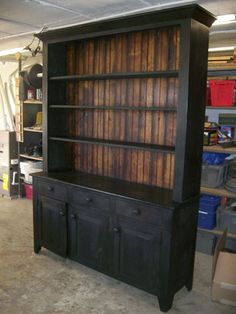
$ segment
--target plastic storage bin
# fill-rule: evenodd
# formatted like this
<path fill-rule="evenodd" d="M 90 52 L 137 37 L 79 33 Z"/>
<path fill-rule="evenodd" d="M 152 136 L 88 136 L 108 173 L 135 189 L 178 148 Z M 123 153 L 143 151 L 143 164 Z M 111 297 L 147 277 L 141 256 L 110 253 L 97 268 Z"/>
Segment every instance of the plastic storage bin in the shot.
<path fill-rule="evenodd" d="M 208 254 L 212 255 L 214 251 L 217 238 L 215 235 L 210 233 L 206 231 L 198 230 L 197 234 L 196 245 L 196 251 L 206 254 Z"/>
<path fill-rule="evenodd" d="M 214 196 L 206 194 L 202 194 L 200 198 L 199 207 L 199 209 L 204 211 L 211 212 L 215 212 L 220 203 L 221 197 L 217 196 Z"/>
<path fill-rule="evenodd" d="M 224 164 L 220 165 L 210 165 L 204 164 L 202 165 L 201 180 L 201 186 L 203 187 L 216 188 L 221 186 L 224 182 L 227 174 L 228 164 L 226 161 Z"/>
<path fill-rule="evenodd" d="M 234 93 L 235 81 L 231 80 L 210 80 L 209 82 L 211 98 L 211 105 L 214 106 L 220 106 L 229 107 L 233 106 L 234 100 Z"/>
<path fill-rule="evenodd" d="M 216 226 L 216 212 L 210 212 L 199 210 L 198 213 L 198 227 L 201 228 L 210 230 L 215 228 Z"/>
<path fill-rule="evenodd" d="M 220 207 L 218 208 L 217 223 L 218 228 L 222 230 L 227 229 L 228 232 L 232 233 L 236 233 L 236 209 L 231 208 L 233 207 L 227 206 L 229 207 Z"/>
<path fill-rule="evenodd" d="M 205 195 L 201 195 L 199 204 L 198 219 L 198 227 L 211 230 L 212 228 L 213 230 L 216 226 L 216 210 L 220 202 L 220 197 L 216 196 L 214 196 L 203 194 Z"/>
<path fill-rule="evenodd" d="M 33 194 L 32 185 L 24 183 L 25 192 L 26 196 L 26 198 L 32 200 L 33 196 L 32 198 Z"/>

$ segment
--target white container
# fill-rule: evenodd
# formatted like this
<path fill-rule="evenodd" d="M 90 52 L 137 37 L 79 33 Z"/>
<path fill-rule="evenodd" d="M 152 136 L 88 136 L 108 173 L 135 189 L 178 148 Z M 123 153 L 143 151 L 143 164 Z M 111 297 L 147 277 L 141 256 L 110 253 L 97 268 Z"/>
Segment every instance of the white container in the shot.
<path fill-rule="evenodd" d="M 43 162 L 39 161 L 23 161 L 25 162 L 20 162 L 20 168 L 21 174 L 23 174 L 25 178 L 24 177 L 24 182 L 27 183 L 32 183 L 32 176 L 29 174 L 33 173 L 40 172 L 43 170 Z"/>

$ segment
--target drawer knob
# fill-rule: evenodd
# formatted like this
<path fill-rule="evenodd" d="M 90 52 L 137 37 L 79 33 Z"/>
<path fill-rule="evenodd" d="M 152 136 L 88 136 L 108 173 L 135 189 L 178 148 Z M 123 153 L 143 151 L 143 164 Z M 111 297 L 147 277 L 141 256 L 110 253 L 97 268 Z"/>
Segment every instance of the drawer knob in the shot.
<path fill-rule="evenodd" d="M 72 214 L 70 215 L 71 219 L 76 219 L 76 214 Z"/>
<path fill-rule="evenodd" d="M 49 192 L 50 192 L 54 191 L 54 188 L 50 186 L 47 187 L 49 188 L 47 188 Z"/>
<path fill-rule="evenodd" d="M 92 202 L 93 199 L 89 197 L 87 197 L 86 200 L 88 202 Z"/>
<path fill-rule="evenodd" d="M 119 233 L 120 232 L 120 228 L 118 227 L 114 227 L 113 230 L 114 233 Z"/>
<path fill-rule="evenodd" d="M 59 212 L 60 216 L 65 216 L 65 212 L 61 211 Z"/>
<path fill-rule="evenodd" d="M 132 212 L 134 215 L 140 215 L 141 213 L 142 212 L 138 209 L 133 209 Z"/>

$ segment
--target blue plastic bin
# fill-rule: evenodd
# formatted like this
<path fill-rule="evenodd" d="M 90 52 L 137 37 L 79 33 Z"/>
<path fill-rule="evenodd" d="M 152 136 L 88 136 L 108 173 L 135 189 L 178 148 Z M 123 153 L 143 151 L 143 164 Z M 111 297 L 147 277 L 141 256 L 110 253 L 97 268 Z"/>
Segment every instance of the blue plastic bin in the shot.
<path fill-rule="evenodd" d="M 221 197 L 217 196 L 214 196 L 206 194 L 202 194 L 200 198 L 198 216 L 198 227 L 211 230 L 215 228 L 216 226 L 216 211 L 220 203 L 220 201 Z"/>
<path fill-rule="evenodd" d="M 216 226 L 216 212 L 210 212 L 199 210 L 198 213 L 198 226 L 199 228 L 208 229 L 210 230 L 215 228 Z"/>
<path fill-rule="evenodd" d="M 217 196 L 208 195 L 206 194 L 202 194 L 200 198 L 199 206 L 199 210 L 205 211 L 208 212 L 215 212 L 217 208 L 220 203 L 220 201 L 221 197 Z"/>

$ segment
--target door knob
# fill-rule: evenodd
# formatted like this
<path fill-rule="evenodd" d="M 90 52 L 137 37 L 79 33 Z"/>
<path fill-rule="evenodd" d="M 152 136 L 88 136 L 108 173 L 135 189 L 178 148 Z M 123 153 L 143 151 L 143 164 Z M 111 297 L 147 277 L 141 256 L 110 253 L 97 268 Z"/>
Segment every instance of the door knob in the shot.
<path fill-rule="evenodd" d="M 86 199 L 87 202 L 92 202 L 92 198 L 88 197 Z"/>
<path fill-rule="evenodd" d="M 50 186 L 48 186 L 47 190 L 48 188 L 48 191 L 54 191 L 54 188 Z"/>
<path fill-rule="evenodd" d="M 76 219 L 76 214 L 72 214 L 70 215 L 71 219 Z"/>
<path fill-rule="evenodd" d="M 113 232 L 118 233 L 120 232 L 120 228 L 118 227 L 114 227 L 113 230 Z"/>
<path fill-rule="evenodd" d="M 138 215 L 142 213 L 141 212 L 139 209 L 133 209 L 132 212 L 134 215 Z"/>
<path fill-rule="evenodd" d="M 60 216 L 65 216 L 65 213 L 62 211 L 59 212 Z"/>

